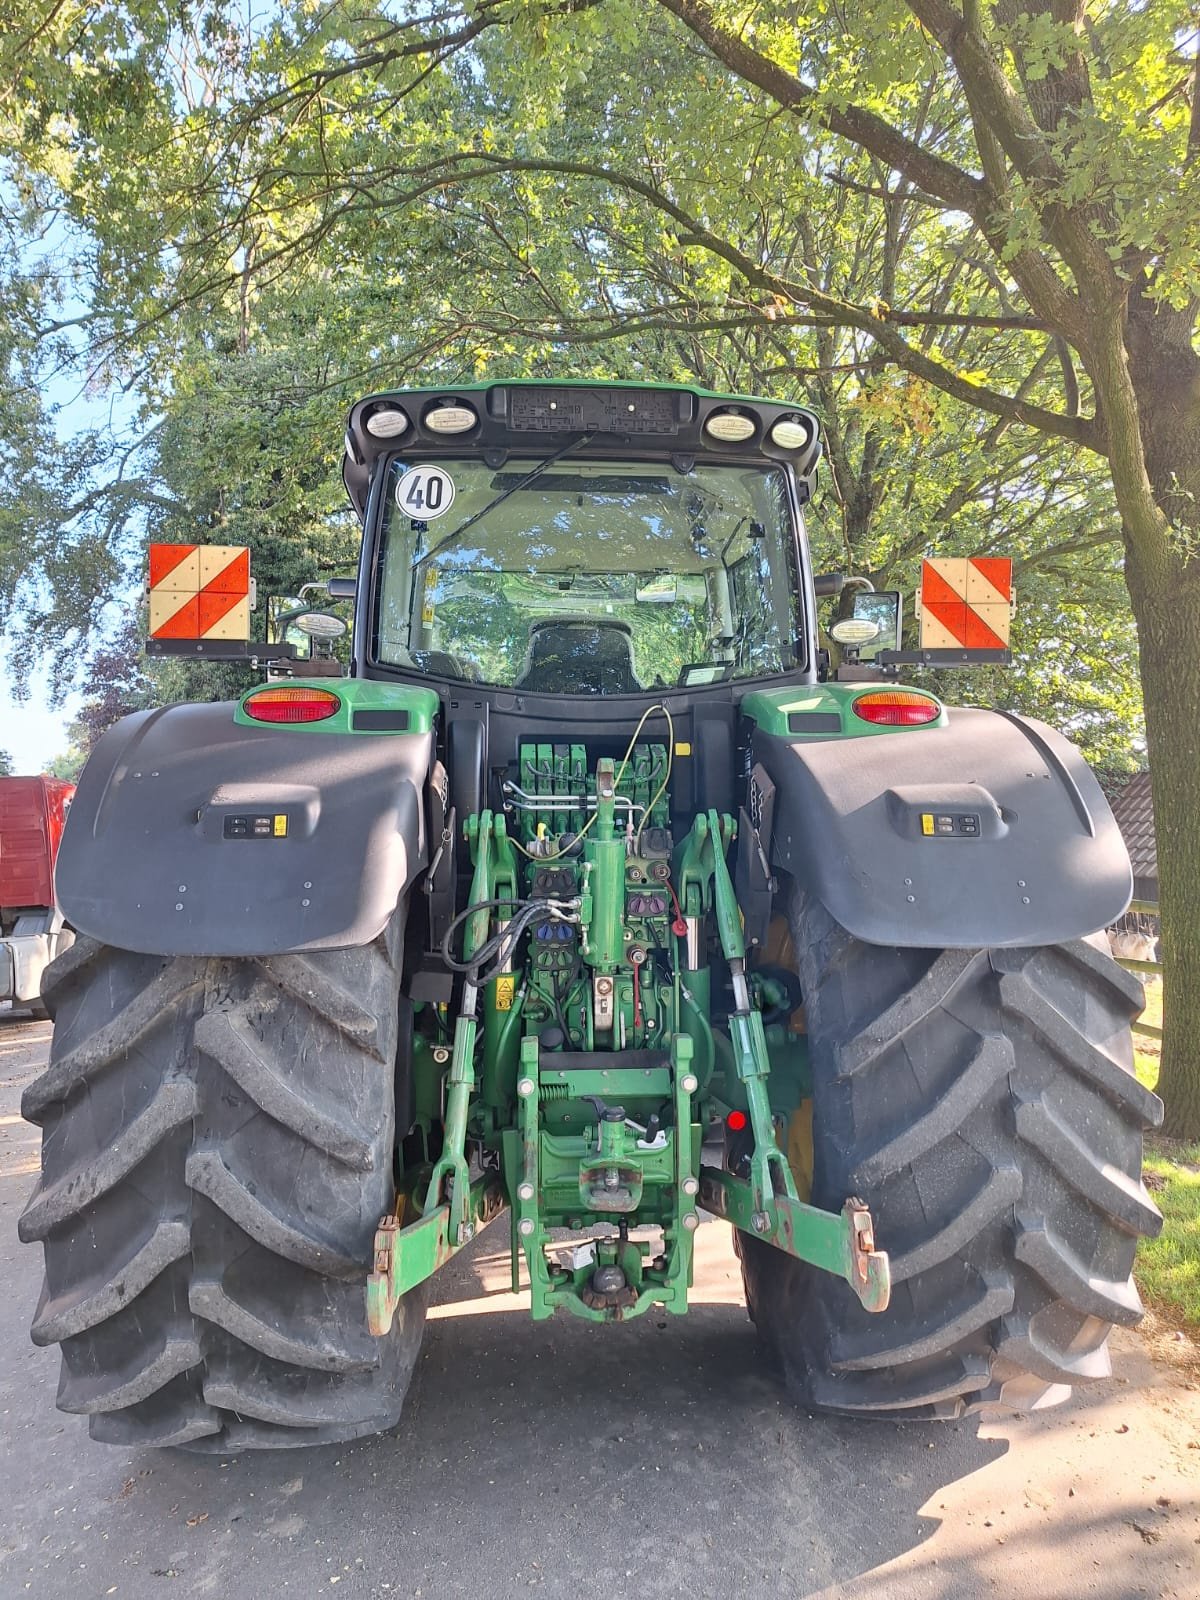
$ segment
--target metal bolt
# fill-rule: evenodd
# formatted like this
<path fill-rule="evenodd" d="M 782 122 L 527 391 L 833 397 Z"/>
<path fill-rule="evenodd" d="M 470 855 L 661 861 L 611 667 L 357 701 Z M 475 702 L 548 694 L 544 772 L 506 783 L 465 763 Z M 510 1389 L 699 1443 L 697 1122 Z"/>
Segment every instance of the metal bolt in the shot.
<path fill-rule="evenodd" d="M 911 887 L 913 882 L 914 881 L 910 878 L 905 877 L 904 882 L 905 887 Z"/>
<path fill-rule="evenodd" d="M 518 1095 L 523 1098 L 527 1098 L 533 1095 L 535 1088 L 534 1082 L 530 1077 L 525 1077 L 519 1080 L 517 1087 Z"/>
<path fill-rule="evenodd" d="M 910 894 L 906 898 L 907 902 L 911 904 L 915 903 L 915 896 Z"/>
<path fill-rule="evenodd" d="M 1022 903 L 1025 905 L 1029 905 L 1031 902 L 1029 896 L 1022 896 Z"/>
<path fill-rule="evenodd" d="M 176 903 L 175 908 L 176 911 L 182 911 L 184 905 L 180 902 L 181 903 Z"/>
<path fill-rule="evenodd" d="M 443 1064 L 449 1060 L 450 1052 L 447 1048 L 439 1046 L 433 1048 L 431 1052 L 434 1062 L 438 1064 Z"/>
<path fill-rule="evenodd" d="M 518 1225 L 518 1231 L 523 1236 L 528 1237 L 534 1232 L 535 1224 L 532 1218 L 522 1218 Z"/>
<path fill-rule="evenodd" d="M 699 1190 L 699 1183 L 697 1178 L 693 1176 L 689 1176 L 683 1181 L 682 1186 L 683 1192 L 689 1196 L 695 1196 Z"/>
<path fill-rule="evenodd" d="M 177 892 L 181 893 L 186 893 L 187 889 L 186 884 L 180 884 L 178 887 Z"/>
<path fill-rule="evenodd" d="M 698 1080 L 695 1075 L 691 1073 L 686 1073 L 681 1080 L 681 1087 L 684 1093 L 688 1095 L 695 1093 L 698 1087 Z"/>
<path fill-rule="evenodd" d="M 1017 886 L 1022 888 L 1026 887 L 1026 880 L 1017 880 Z"/>
<path fill-rule="evenodd" d="M 758 1211 L 753 1214 L 752 1219 L 752 1226 L 755 1232 L 759 1233 L 763 1233 L 769 1230 L 770 1224 L 770 1219 L 768 1215 L 765 1211 Z"/>
<path fill-rule="evenodd" d="M 699 1224 L 699 1216 L 693 1211 L 685 1214 L 682 1218 L 682 1225 L 686 1231 L 690 1232 L 695 1231 Z"/>
<path fill-rule="evenodd" d="M 534 1193 L 534 1187 L 532 1183 L 526 1181 L 521 1183 L 518 1187 L 518 1195 L 521 1200 L 526 1201 L 532 1200 Z"/>
<path fill-rule="evenodd" d="M 311 903 L 309 899 L 305 898 L 301 902 L 302 907 L 308 907 Z"/>
<path fill-rule="evenodd" d="M 311 881 L 305 881 L 302 886 L 306 889 L 311 889 L 313 885 Z"/>

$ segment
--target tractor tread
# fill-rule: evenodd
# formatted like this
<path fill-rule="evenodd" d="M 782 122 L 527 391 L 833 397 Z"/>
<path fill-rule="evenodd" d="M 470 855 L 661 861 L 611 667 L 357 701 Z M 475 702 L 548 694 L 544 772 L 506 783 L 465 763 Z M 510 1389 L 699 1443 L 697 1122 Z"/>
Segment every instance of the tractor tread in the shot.
<path fill-rule="evenodd" d="M 953 1399 L 982 1390 L 990 1381 L 990 1363 L 983 1357 L 973 1355 L 954 1358 L 925 1367 L 914 1373 L 886 1374 L 871 1378 L 856 1376 L 849 1384 L 844 1377 L 827 1373 L 813 1375 L 812 1398 L 824 1409 L 853 1413 L 903 1411 Z"/>
<path fill-rule="evenodd" d="M 982 1038 L 973 1057 L 942 1096 L 933 1102 L 925 1113 L 860 1161 L 852 1173 L 852 1187 L 859 1189 L 868 1187 L 910 1166 L 946 1139 L 955 1135 L 966 1117 L 979 1106 L 998 1082 L 1008 1076 L 1012 1066 L 1012 1048 L 1009 1041 L 992 1036 Z"/>
<path fill-rule="evenodd" d="M 1054 1385 L 1104 1380 L 1111 1375 L 1111 1360 L 1106 1341 L 1091 1349 L 1076 1352 L 1057 1349 L 1050 1340 L 1042 1336 L 1028 1316 L 1010 1315 L 1002 1320 L 997 1341 L 997 1354 L 1003 1360 Z"/>
<path fill-rule="evenodd" d="M 831 1365 L 838 1371 L 893 1369 L 937 1355 L 959 1343 L 1005 1314 L 1014 1304 L 1014 1292 L 1010 1277 L 998 1275 L 981 1283 L 979 1292 L 965 1301 L 953 1302 L 945 1309 L 945 1315 L 931 1327 L 925 1319 L 921 1325 L 924 1331 L 912 1337 L 898 1338 L 905 1330 L 893 1328 L 887 1321 L 878 1330 L 870 1328 L 853 1337 L 846 1335 L 835 1337 L 831 1344 Z"/>
<path fill-rule="evenodd" d="M 1099 1157 L 1055 1111 L 1043 1095 L 1027 1100 L 1018 1099 L 1015 1110 L 1016 1130 L 1021 1139 L 1035 1148 L 1083 1198 L 1104 1212 L 1114 1224 L 1135 1236 L 1156 1237 L 1162 1231 L 1163 1217 L 1140 1181 Z"/>
<path fill-rule="evenodd" d="M 1066 1016 L 1051 1003 L 1025 974 L 1003 973 L 999 980 L 1001 1000 L 1006 1012 L 1024 1019 L 1064 1065 L 1086 1082 L 1093 1083 L 1119 1108 L 1137 1116 L 1141 1129 L 1148 1130 L 1160 1126 L 1163 1115 L 1162 1102 L 1101 1047 L 1084 1038 Z"/>
<path fill-rule="evenodd" d="M 196 1047 L 213 1060 L 259 1106 L 296 1135 L 352 1169 L 362 1172 L 371 1170 L 373 1156 L 370 1136 L 339 1114 L 337 1106 L 314 1093 L 299 1093 L 297 1076 L 285 1061 L 272 1061 L 246 1025 L 240 1026 L 234 1011 L 209 1012 L 195 1024 Z"/>
<path fill-rule="evenodd" d="M 61 1054 L 52 1053 L 51 1065 L 25 1089 L 22 1099 L 22 1116 L 28 1121 L 41 1125 L 48 1110 L 64 1101 L 71 1092 L 95 1078 L 161 1025 L 165 1015 L 182 1004 L 203 982 L 202 963 L 182 960 L 167 967 L 104 1025 Z M 70 960 L 77 946 L 73 946 L 58 960 Z M 46 971 L 51 974 L 58 963 L 56 959 Z"/>
<path fill-rule="evenodd" d="M 383 1059 L 378 1018 L 341 985 L 331 978 L 318 963 L 303 955 L 281 955 L 260 963 L 268 980 L 304 1005 L 319 1010 L 323 1020 L 371 1051 L 379 1061 Z"/>
<path fill-rule="evenodd" d="M 188 1157 L 185 1170 L 186 1182 L 191 1189 L 205 1196 L 247 1235 L 273 1253 L 311 1270 L 340 1278 L 349 1278 L 363 1271 L 363 1263 L 352 1259 L 319 1236 L 311 1226 L 299 1227 L 295 1220 L 267 1205 L 260 1194 L 253 1193 L 229 1167 L 218 1148 L 208 1147 L 195 1150 Z"/>
<path fill-rule="evenodd" d="M 196 1084 L 186 1077 L 168 1077 L 148 1105 L 130 1123 L 118 1141 L 108 1146 L 88 1164 L 70 1167 L 48 1184 L 40 1180 L 18 1221 L 18 1235 L 23 1243 L 43 1241 L 54 1231 L 81 1216 L 132 1173 L 171 1131 L 194 1118 L 198 1106 Z"/>
<path fill-rule="evenodd" d="M 99 1283 L 83 1280 L 76 1286 L 53 1299 L 48 1298 L 48 1286 L 44 1285 L 31 1330 L 31 1339 L 39 1346 L 49 1345 L 80 1334 L 106 1320 L 134 1300 L 168 1267 L 188 1253 L 191 1247 L 190 1230 L 185 1220 L 163 1220 L 147 1239 L 139 1244 Z"/>
<path fill-rule="evenodd" d="M 1015 1256 L 1033 1270 L 1055 1294 L 1089 1315 L 1114 1324 L 1132 1326 L 1142 1319 L 1143 1305 L 1131 1275 L 1119 1280 L 1109 1280 L 1087 1270 L 1086 1266 L 1040 1215 L 1019 1213 L 1016 1220 Z"/>
<path fill-rule="evenodd" d="M 34 1340 L 61 1345 L 60 1408 L 88 1415 L 93 1438 L 129 1446 L 178 1446 L 207 1451 L 338 1442 L 378 1431 L 398 1422 L 422 1337 L 426 1296 L 416 1291 L 400 1305 L 391 1336 L 375 1340 L 366 1324 L 365 1285 L 378 1218 L 392 1208 L 403 905 L 384 934 L 367 947 L 300 957 L 171 961 L 82 942 L 60 958 L 70 966 L 48 985 L 57 1016 L 51 1066 L 27 1092 L 27 1109 L 43 1123 L 42 1176 L 21 1221 L 21 1237 L 43 1242 L 47 1276 L 35 1320 Z"/>
<path fill-rule="evenodd" d="M 838 1044 L 838 1071 L 840 1077 L 852 1077 L 870 1070 L 908 1031 L 917 1027 L 933 1012 L 946 1005 L 979 961 L 982 952 L 965 950 L 945 950 L 940 953 L 913 987 L 907 990 L 882 1012 Z"/>
<path fill-rule="evenodd" d="M 196 1315 L 224 1330 L 241 1343 L 280 1362 L 321 1371 L 343 1373 L 369 1371 L 378 1365 L 378 1357 L 364 1322 L 361 1341 L 335 1341 L 319 1323 L 313 1330 L 313 1336 L 306 1338 L 285 1331 L 233 1296 L 215 1279 L 193 1278 L 189 1290 L 189 1305 Z"/>
<path fill-rule="evenodd" d="M 131 1367 L 89 1379 L 76 1377 L 64 1366 L 56 1403 L 64 1412 L 90 1414 L 125 1409 L 149 1397 L 162 1389 L 173 1379 L 202 1362 L 204 1354 L 188 1323 L 189 1331 L 180 1337 L 170 1333 L 158 1347 L 152 1347 L 148 1354 L 140 1352 Z"/>
<path fill-rule="evenodd" d="M 1019 1168 L 1003 1164 L 991 1170 L 979 1189 L 941 1230 L 900 1254 L 889 1253 L 890 1280 L 894 1286 L 956 1257 L 980 1230 L 1011 1209 L 1022 1193 L 1023 1181 Z"/>
<path fill-rule="evenodd" d="M 877 1243 L 891 1255 L 893 1291 L 887 1311 L 869 1315 L 843 1283 L 743 1233 L 738 1240 L 748 1305 L 757 1328 L 795 1396 L 809 1407 L 910 1420 L 1038 1409 L 1065 1399 L 1072 1385 L 1102 1380 L 1111 1370 L 1106 1342 L 1110 1327 L 1136 1323 L 1142 1307 L 1130 1274 L 1138 1237 L 1156 1235 L 1162 1222 L 1140 1179 L 1141 1136 L 1161 1121 L 1162 1105 L 1133 1075 L 1129 1024 L 1141 1007 L 1142 991 L 1092 939 L 1038 948 L 941 952 L 869 946 L 852 939 L 817 902 L 792 885 L 789 922 L 804 994 L 813 1075 L 815 1158 L 811 1203 L 836 1213 L 851 1192 L 871 1207 Z"/>

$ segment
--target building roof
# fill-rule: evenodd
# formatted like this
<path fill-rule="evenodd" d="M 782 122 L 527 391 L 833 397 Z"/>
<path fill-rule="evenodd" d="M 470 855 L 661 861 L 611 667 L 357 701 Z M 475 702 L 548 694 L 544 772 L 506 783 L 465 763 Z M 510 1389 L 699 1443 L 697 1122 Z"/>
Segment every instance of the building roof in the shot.
<path fill-rule="evenodd" d="M 1108 797 L 1131 858 L 1135 880 L 1158 879 L 1157 853 L 1150 776 L 1149 771 L 1142 771 L 1107 787 Z"/>

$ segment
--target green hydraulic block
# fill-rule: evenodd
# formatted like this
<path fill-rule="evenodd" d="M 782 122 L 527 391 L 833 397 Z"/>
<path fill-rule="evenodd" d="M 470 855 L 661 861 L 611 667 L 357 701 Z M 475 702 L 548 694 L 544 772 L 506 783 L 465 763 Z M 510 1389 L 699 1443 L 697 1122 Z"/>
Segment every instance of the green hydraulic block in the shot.
<path fill-rule="evenodd" d="M 797 1258 L 844 1278 L 869 1312 L 885 1311 L 890 1299 L 890 1275 L 888 1254 L 875 1248 L 873 1223 L 868 1209 L 860 1199 L 848 1199 L 840 1213 L 826 1212 L 788 1196 L 776 1195 L 773 1218 L 758 1208 L 751 1184 L 717 1168 L 702 1167 L 700 1182 L 700 1203 L 713 1214 Z"/>

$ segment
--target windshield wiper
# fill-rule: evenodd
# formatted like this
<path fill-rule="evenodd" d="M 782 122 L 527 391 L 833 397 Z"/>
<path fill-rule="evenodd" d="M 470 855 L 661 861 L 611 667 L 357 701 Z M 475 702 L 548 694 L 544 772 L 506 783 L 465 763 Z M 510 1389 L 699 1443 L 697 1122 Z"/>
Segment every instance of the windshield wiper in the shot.
<path fill-rule="evenodd" d="M 414 564 L 413 571 L 417 571 L 435 556 L 440 556 L 485 516 L 489 514 L 511 495 L 526 488 L 534 482 L 547 470 L 580 446 L 590 441 L 596 433 L 594 429 L 576 435 L 557 451 L 537 463 L 533 468 L 514 483 L 510 484 L 478 511 L 469 517 L 444 540 Z"/>

